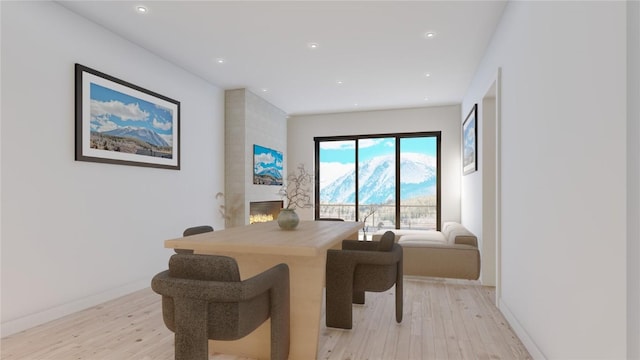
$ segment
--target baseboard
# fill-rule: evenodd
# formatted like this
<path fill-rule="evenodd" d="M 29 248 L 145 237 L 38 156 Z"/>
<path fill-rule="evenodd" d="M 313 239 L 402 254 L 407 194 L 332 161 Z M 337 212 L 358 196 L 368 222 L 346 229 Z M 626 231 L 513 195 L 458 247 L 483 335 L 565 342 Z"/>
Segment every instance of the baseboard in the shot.
<path fill-rule="evenodd" d="M 150 286 L 150 279 L 144 279 L 94 295 L 54 307 L 49 309 L 12 320 L 0 324 L 0 337 L 5 337 L 71 314 L 100 304 L 113 299 L 123 296 Z"/>
<path fill-rule="evenodd" d="M 521 325 L 505 303 L 499 298 L 499 309 L 507 321 L 521 341 L 533 359 L 540 360 L 546 360 L 547 358 L 543 353 L 537 346 L 526 331 Z"/>

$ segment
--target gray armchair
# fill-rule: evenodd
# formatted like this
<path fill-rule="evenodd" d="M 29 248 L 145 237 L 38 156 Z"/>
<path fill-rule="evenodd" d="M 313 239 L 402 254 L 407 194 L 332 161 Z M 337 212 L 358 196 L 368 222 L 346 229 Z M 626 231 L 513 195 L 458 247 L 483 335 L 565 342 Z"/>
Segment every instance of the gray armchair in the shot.
<path fill-rule="evenodd" d="M 183 237 L 214 231 L 213 227 L 212 227 L 208 225 L 200 225 L 202 226 L 197 226 L 188 228 L 184 230 L 183 235 Z M 177 249 L 177 248 L 173 250 L 175 253 L 184 254 L 193 254 L 193 250 L 187 249 Z"/>
<path fill-rule="evenodd" d="M 366 241 L 344 240 L 342 244 L 342 250 L 328 250 L 326 268 L 326 326 L 347 329 L 352 329 L 352 303 L 365 304 L 365 291 L 381 292 L 390 289 L 395 283 L 396 322 L 401 323 L 403 312 L 403 276 L 402 247 L 394 242 L 395 237 L 393 232 L 389 231 L 382 236 L 380 241 Z"/>
<path fill-rule="evenodd" d="M 280 264 L 244 281 L 240 280 L 239 270 L 235 259 L 226 256 L 183 254 L 175 254 L 170 258 L 169 269 L 158 274 L 152 279 L 151 288 L 162 297 L 162 306 L 164 323 L 175 335 L 175 360 L 191 360 L 208 359 L 208 340 L 235 340 L 244 337 L 253 331 L 267 319 L 271 317 L 271 359 L 287 359 L 289 354 L 290 324 L 289 267 L 285 264 Z"/>

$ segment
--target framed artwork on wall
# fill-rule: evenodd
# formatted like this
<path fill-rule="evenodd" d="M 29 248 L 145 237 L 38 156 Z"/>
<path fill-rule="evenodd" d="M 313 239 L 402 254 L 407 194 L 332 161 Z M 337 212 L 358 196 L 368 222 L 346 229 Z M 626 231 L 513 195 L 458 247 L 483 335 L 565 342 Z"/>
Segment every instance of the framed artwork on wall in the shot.
<path fill-rule="evenodd" d="M 180 140 L 179 135 L 180 113 L 180 102 L 76 63 L 75 68 L 75 110 L 76 124 L 75 161 L 83 161 L 162 168 L 180 170 Z"/>
<path fill-rule="evenodd" d="M 476 171 L 478 167 L 477 160 L 477 104 L 474 105 L 463 123 L 462 130 L 462 151 L 463 157 L 462 161 L 463 165 L 463 174 L 466 175 Z"/>
<path fill-rule="evenodd" d="M 280 186 L 283 185 L 283 156 L 282 152 L 254 144 L 254 158 L 253 183 L 261 185 L 276 185 Z"/>

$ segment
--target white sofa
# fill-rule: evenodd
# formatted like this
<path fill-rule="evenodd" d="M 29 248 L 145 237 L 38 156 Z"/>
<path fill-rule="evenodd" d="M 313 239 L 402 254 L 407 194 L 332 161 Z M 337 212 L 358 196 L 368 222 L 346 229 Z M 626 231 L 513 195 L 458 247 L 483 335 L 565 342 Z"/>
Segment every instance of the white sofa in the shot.
<path fill-rule="evenodd" d="M 393 230 L 397 243 L 403 247 L 403 269 L 404 275 L 412 275 L 449 278 L 470 279 L 474 280 L 479 278 L 480 270 L 480 256 L 476 236 L 459 223 L 455 222 L 444 222 L 441 231 L 427 230 Z M 373 234 L 372 240 L 377 241 L 386 230 L 382 230 Z"/>

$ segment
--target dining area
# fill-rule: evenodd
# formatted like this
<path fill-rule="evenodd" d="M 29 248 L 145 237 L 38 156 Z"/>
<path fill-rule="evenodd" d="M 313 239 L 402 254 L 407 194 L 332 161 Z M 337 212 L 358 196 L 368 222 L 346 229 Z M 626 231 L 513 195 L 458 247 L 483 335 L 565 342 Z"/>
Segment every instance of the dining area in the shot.
<path fill-rule="evenodd" d="M 383 291 L 367 292 L 365 304 L 351 303 L 354 292 L 347 295 L 350 313 L 347 318 L 351 322 L 352 330 L 328 322 L 330 305 L 324 295 L 327 276 L 327 258 L 339 251 L 344 239 L 355 238 L 362 223 L 310 221 L 302 221 L 295 231 L 282 231 L 273 223 L 260 223 L 222 230 L 203 228 L 185 232 L 183 237 L 163 241 L 164 247 L 173 251 L 178 260 L 153 278 L 152 286 L 2 339 L 2 360 L 32 358 L 93 360 L 110 358 L 155 360 L 164 359 L 198 359 L 191 350 L 210 360 L 287 359 L 395 359 L 399 360 L 490 357 L 498 359 L 531 359 L 529 354 L 495 305 L 495 289 L 471 280 L 407 277 L 396 286 Z M 173 315 L 168 313 L 169 302 L 158 294 L 156 279 L 172 271 L 179 278 L 187 271 L 202 285 L 205 277 L 221 271 L 221 264 L 192 267 L 194 258 L 223 259 L 224 267 L 237 270 L 235 285 L 216 295 L 227 301 L 236 296 L 248 298 L 256 294 L 257 311 L 251 310 L 231 323 L 208 305 L 189 309 L 196 314 L 182 328 L 175 322 L 181 310 L 173 308 Z M 214 331 L 230 326 L 243 336 L 236 340 L 211 340 L 197 331 Z M 272 305 L 265 301 L 264 287 L 289 297 L 275 297 L 277 304 Z M 179 280 L 173 295 L 188 291 L 190 286 L 185 278 Z M 226 315 L 240 315 L 244 311 L 231 305 L 222 311 Z M 194 292 L 197 299 L 214 295 L 211 290 Z M 289 300 L 289 312 L 282 306 L 284 298 Z M 287 289 L 275 284 L 282 281 L 289 282 Z M 400 306 L 397 301 L 398 293 L 404 295 Z M 398 322 L 398 315 L 404 316 L 404 321 Z M 370 246 L 376 242 L 360 242 Z M 270 316 L 263 323 L 265 312 Z M 280 307 L 273 312 L 271 306 Z"/>
<path fill-rule="evenodd" d="M 357 239 L 357 234 L 364 224 L 357 222 L 320 221 L 302 221 L 295 230 L 282 230 L 272 221 L 207 232 L 164 241 L 164 247 L 173 249 L 177 252 L 176 256 L 191 252 L 195 255 L 212 255 L 234 259 L 237 264 L 240 279 L 250 279 L 284 263 L 288 269 L 289 310 L 288 353 L 282 358 L 297 359 L 314 359 L 317 353 L 325 280 L 327 253 L 329 249 L 340 247 L 340 243 L 346 239 Z M 234 354 L 257 359 L 269 359 L 274 355 L 271 351 L 273 346 L 271 322 L 274 318 L 269 318 L 248 334 L 234 341 L 222 340 L 209 340 L 209 348 L 218 353 Z M 187 342 L 185 347 L 192 347 L 193 343 Z"/>

